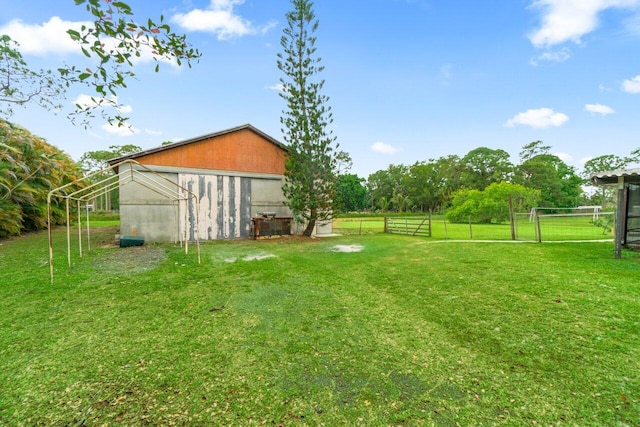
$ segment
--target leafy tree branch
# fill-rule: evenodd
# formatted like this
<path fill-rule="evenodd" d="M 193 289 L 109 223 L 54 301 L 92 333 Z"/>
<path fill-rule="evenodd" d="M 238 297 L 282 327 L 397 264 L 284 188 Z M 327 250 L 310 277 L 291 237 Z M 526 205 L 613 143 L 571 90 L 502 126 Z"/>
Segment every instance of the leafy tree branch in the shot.
<path fill-rule="evenodd" d="M 157 73 L 163 62 L 177 66 L 185 64 L 190 67 L 202 55 L 188 43 L 185 35 L 174 33 L 162 16 L 155 20 L 150 18 L 145 21 L 136 21 L 131 7 L 127 2 L 108 0 L 73 0 L 77 6 L 84 6 L 92 21 L 91 25 L 82 25 L 80 29 L 68 29 L 67 34 L 78 44 L 81 51 L 91 64 L 87 66 L 75 64 L 66 64 L 56 70 L 31 71 L 20 53 L 18 44 L 7 35 L 0 36 L 0 109 L 0 114 L 12 115 L 12 106 L 19 105 L 36 104 L 49 110 L 62 108 L 58 101 L 63 98 L 67 88 L 81 84 L 89 88 L 92 102 L 84 104 L 78 103 L 68 117 L 74 123 L 79 122 L 86 126 L 97 110 L 111 124 L 123 125 L 128 120 L 121 113 L 116 96 L 127 87 L 127 82 L 135 77 L 134 67 L 142 60 L 152 60 L 155 64 L 154 68 Z"/>

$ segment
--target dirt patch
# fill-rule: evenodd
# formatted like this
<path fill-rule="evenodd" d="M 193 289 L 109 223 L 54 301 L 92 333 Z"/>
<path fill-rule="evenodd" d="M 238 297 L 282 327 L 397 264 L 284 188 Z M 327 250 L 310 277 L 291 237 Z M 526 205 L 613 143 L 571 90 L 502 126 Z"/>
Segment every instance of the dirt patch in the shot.
<path fill-rule="evenodd" d="M 166 252 L 164 248 L 155 246 L 142 246 L 138 247 L 133 247 L 123 248 L 115 247 L 106 251 L 94 260 L 94 267 L 98 270 L 108 273 L 114 273 L 137 272 L 149 270 L 156 268 L 161 262 L 167 258 Z"/>
<path fill-rule="evenodd" d="M 340 252 L 349 253 L 360 252 L 365 248 L 361 245 L 355 244 L 351 245 L 336 245 L 332 247 L 332 251 L 335 252 Z"/>

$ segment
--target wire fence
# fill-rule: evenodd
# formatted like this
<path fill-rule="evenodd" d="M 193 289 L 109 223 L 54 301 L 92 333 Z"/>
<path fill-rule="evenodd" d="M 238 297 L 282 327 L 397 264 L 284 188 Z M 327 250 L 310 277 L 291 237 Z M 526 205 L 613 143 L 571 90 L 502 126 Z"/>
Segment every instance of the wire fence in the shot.
<path fill-rule="evenodd" d="M 546 242 L 553 241 L 613 241 L 615 226 L 615 216 L 613 212 L 599 212 L 597 213 L 563 214 L 539 214 L 522 213 L 514 214 L 512 221 L 500 224 L 483 224 L 470 222 L 464 223 L 452 223 L 443 216 L 377 217 L 369 216 L 333 219 L 333 232 L 348 235 L 358 235 L 384 233 L 402 234 L 452 240 L 509 240 Z"/>

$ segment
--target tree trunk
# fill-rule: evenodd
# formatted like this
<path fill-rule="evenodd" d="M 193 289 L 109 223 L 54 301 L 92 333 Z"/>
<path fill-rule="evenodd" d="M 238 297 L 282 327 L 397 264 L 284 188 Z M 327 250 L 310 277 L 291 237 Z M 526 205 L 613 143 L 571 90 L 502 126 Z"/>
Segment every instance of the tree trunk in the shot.
<path fill-rule="evenodd" d="M 309 221 L 307 226 L 303 233 L 304 236 L 309 237 L 312 235 L 316 222 L 316 220 L 314 219 L 309 220 Z"/>

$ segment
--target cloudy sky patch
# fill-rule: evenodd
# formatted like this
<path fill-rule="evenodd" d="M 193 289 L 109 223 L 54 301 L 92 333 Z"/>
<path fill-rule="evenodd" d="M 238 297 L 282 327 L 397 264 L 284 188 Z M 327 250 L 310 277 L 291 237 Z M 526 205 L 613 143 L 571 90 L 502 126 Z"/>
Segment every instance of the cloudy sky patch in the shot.
<path fill-rule="evenodd" d="M 586 104 L 584 109 L 589 113 L 603 115 L 603 116 L 610 115 L 615 113 L 614 109 L 608 106 L 599 104 Z"/>
<path fill-rule="evenodd" d="M 565 114 L 556 112 L 550 108 L 540 108 L 538 109 L 530 109 L 524 112 L 519 113 L 514 116 L 505 123 L 505 126 L 510 127 L 514 127 L 518 125 L 528 126 L 533 128 L 542 129 L 552 127 L 557 127 L 561 126 L 567 122 L 570 118 Z"/>
<path fill-rule="evenodd" d="M 371 150 L 377 153 L 386 154 L 393 154 L 397 153 L 402 150 L 398 148 L 386 143 L 380 142 L 376 142 L 371 146 Z"/>

